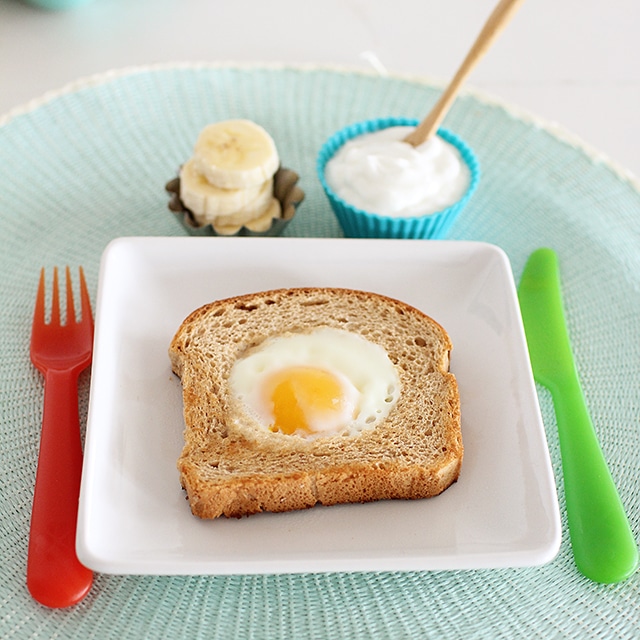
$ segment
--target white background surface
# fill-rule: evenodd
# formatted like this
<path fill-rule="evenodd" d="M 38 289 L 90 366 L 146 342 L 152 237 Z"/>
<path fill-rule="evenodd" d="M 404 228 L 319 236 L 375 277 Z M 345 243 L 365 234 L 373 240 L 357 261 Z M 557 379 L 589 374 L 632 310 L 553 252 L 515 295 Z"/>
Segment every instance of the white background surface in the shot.
<path fill-rule="evenodd" d="M 0 0 L 0 115 L 79 78 L 116 68 L 166 62 L 189 61 L 314 63 L 366 68 L 449 81 L 498 0 L 93 0 L 73 9 L 57 12 L 38 9 L 21 0 Z M 640 177 L 640 131 L 637 120 L 640 109 L 640 4 L 635 0 L 527 0 L 512 22 L 469 79 L 468 86 L 556 123 L 623 167 Z"/>

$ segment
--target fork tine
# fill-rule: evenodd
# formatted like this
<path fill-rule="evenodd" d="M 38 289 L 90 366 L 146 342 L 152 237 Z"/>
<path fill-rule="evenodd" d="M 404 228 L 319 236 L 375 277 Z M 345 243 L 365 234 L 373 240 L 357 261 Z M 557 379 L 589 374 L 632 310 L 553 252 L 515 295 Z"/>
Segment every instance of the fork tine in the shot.
<path fill-rule="evenodd" d="M 34 324 L 40 325 L 45 323 L 45 270 L 43 266 L 41 269 L 34 311 Z"/>
<path fill-rule="evenodd" d="M 81 301 L 81 312 L 82 316 L 81 321 L 83 323 L 92 323 L 93 321 L 90 297 L 88 291 L 82 266 L 80 266 L 79 269 L 80 289 Z"/>
<path fill-rule="evenodd" d="M 58 275 L 58 271 L 57 267 L 54 267 L 53 274 L 52 306 L 51 313 L 51 325 L 60 325 L 60 317 L 59 294 Z"/>
<path fill-rule="evenodd" d="M 70 270 L 69 266 L 67 265 L 65 270 L 66 282 L 66 321 L 67 325 L 74 323 L 76 319 L 75 314 L 75 309 Z"/>

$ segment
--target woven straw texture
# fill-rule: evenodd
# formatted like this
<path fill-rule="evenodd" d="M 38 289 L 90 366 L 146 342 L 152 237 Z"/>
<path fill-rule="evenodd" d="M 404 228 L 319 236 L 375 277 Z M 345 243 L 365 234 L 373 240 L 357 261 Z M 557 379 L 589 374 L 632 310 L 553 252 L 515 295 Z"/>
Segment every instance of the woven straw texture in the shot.
<path fill-rule="evenodd" d="M 112 238 L 125 235 L 185 235 L 166 207 L 165 183 L 189 155 L 199 129 L 211 121 L 237 116 L 256 119 L 275 136 L 284 164 L 299 171 L 306 199 L 285 234 L 289 236 L 341 236 L 315 173 L 316 154 L 327 136 L 351 122 L 387 115 L 421 118 L 436 99 L 440 89 L 419 80 L 324 69 L 179 65 L 114 73 L 75 85 L 0 120 L 0 234 L 2 238 L 0 304 L 0 401 L 2 407 L 0 485 L 0 637 L 7 638 L 485 638 L 638 638 L 640 634 L 640 572 L 621 585 L 592 584 L 575 570 L 568 540 L 555 416 L 547 393 L 538 389 L 563 512 L 563 543 L 558 558 L 544 567 L 514 570 L 211 577 L 130 577 L 99 575 L 89 597 L 72 610 L 50 611 L 32 601 L 24 584 L 29 521 L 41 417 L 42 379 L 28 361 L 30 326 L 39 267 L 83 264 L 94 301 L 101 252 Z M 559 252 L 570 332 L 585 392 L 597 431 L 637 539 L 640 531 L 640 197 L 635 181 L 550 127 L 490 100 L 468 94 L 458 100 L 444 124 L 468 142 L 478 155 L 484 173 L 478 190 L 452 229 L 451 238 L 494 242 L 508 253 L 517 279 L 529 252 L 548 245 Z M 81 379 L 81 412 L 86 415 L 89 374 Z"/>

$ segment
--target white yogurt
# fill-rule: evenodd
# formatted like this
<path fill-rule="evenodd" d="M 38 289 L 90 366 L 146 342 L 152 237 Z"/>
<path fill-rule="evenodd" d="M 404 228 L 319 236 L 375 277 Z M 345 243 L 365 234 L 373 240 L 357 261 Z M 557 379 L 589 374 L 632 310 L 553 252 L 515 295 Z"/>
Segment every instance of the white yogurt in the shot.
<path fill-rule="evenodd" d="M 345 143 L 327 163 L 325 169 L 326 181 L 335 194 L 352 205 L 368 212 L 393 217 L 412 217 L 430 214 L 444 209 L 462 198 L 470 184 L 470 171 L 456 147 L 436 135 L 417 147 L 401 141 L 414 128 L 409 126 L 396 126 L 361 135 Z"/>

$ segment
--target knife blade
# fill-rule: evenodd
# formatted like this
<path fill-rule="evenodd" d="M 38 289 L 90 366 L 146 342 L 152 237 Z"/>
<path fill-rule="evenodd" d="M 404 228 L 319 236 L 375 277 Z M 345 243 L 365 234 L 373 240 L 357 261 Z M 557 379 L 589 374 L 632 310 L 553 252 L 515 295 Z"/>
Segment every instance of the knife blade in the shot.
<path fill-rule="evenodd" d="M 583 575 L 599 583 L 612 583 L 624 580 L 634 573 L 639 563 L 638 546 L 634 539 L 630 524 L 601 448 L 587 407 L 573 355 L 565 319 L 558 259 L 554 250 L 542 248 L 533 252 L 526 263 L 518 289 L 518 295 L 534 379 L 550 391 L 554 406 L 558 430 L 569 532 L 576 566 Z"/>

